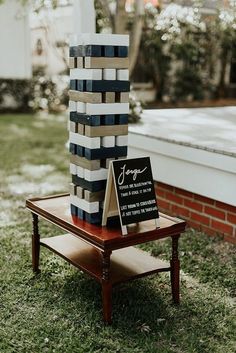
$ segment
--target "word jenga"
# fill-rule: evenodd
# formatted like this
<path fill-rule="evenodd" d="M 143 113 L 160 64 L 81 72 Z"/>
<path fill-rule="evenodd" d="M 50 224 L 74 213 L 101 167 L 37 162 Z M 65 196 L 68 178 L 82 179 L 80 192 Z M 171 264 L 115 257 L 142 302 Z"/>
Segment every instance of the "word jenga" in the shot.
<path fill-rule="evenodd" d="M 69 120 L 70 164 L 70 172 L 72 176 L 72 182 L 70 186 L 70 192 L 71 214 L 90 223 L 100 224 L 102 219 L 102 213 L 109 162 L 119 158 L 126 158 L 127 154 L 128 134 L 129 92 L 130 91 L 128 50 L 130 38 L 126 35 L 102 34 L 86 34 L 73 37 L 70 48 L 70 79 L 69 104 L 70 116 Z"/>

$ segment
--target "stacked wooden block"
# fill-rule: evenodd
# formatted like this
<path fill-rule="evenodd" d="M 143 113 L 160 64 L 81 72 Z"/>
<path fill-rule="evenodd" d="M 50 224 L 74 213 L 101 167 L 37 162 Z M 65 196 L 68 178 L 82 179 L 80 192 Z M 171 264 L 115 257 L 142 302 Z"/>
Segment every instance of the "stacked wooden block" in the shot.
<path fill-rule="evenodd" d="M 109 161 L 119 158 L 125 158 L 127 155 L 128 133 L 129 93 L 130 88 L 128 68 L 129 64 L 128 55 L 129 37 L 125 35 L 101 34 L 82 34 L 72 39 L 70 50 L 70 80 L 69 103 L 70 117 L 69 121 L 70 161 L 70 172 L 72 176 L 70 187 L 71 214 L 90 223 L 101 223 Z"/>

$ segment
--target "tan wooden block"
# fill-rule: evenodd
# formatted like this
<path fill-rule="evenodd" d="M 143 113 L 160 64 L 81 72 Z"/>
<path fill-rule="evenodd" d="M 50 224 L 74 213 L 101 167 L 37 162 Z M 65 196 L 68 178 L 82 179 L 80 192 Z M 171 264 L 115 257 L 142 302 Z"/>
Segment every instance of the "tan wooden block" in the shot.
<path fill-rule="evenodd" d="M 84 189 L 82 187 L 78 186 L 76 188 L 76 194 L 79 198 L 83 199 L 84 197 Z"/>
<path fill-rule="evenodd" d="M 103 103 L 115 103 L 116 101 L 116 96 L 115 92 L 104 92 L 103 97 Z"/>
<path fill-rule="evenodd" d="M 127 135 L 128 133 L 128 125 L 113 125 L 95 126 L 91 126 L 85 125 L 85 135 L 89 137 L 95 137 L 112 136 Z"/>
<path fill-rule="evenodd" d="M 71 69 L 76 68 L 76 58 L 72 57 L 69 57 L 69 68 Z"/>
<path fill-rule="evenodd" d="M 72 163 L 83 168 L 87 169 L 91 171 L 95 170 L 99 170 L 100 168 L 100 160 L 89 160 L 84 157 L 82 157 L 75 155 L 71 155 L 70 159 L 71 163 Z"/>
<path fill-rule="evenodd" d="M 116 102 L 121 103 L 129 103 L 129 92 L 117 92 L 116 95 Z"/>
<path fill-rule="evenodd" d="M 78 132 L 78 124 L 72 121 L 70 121 L 69 124 L 69 131 L 76 133 Z"/>
<path fill-rule="evenodd" d="M 84 125 L 79 123 L 78 123 L 78 132 L 79 134 L 84 135 L 84 130 L 85 132 Z"/>
<path fill-rule="evenodd" d="M 91 192 L 87 190 L 84 190 L 84 197 L 86 201 L 91 202 L 99 201 L 103 201 L 105 196 L 105 190 L 100 191 L 96 192 Z"/>
<path fill-rule="evenodd" d="M 89 103 L 102 103 L 102 93 L 96 92 L 83 92 L 72 90 L 70 90 L 69 93 L 69 97 L 71 101 Z"/>
<path fill-rule="evenodd" d="M 84 58 L 82 57 L 79 57 L 75 58 L 76 65 L 75 68 L 83 68 L 84 66 Z"/>
<path fill-rule="evenodd" d="M 76 195 L 76 185 L 72 183 L 70 183 L 69 186 L 69 191 L 70 195 Z"/>
<path fill-rule="evenodd" d="M 129 58 L 127 57 L 123 58 L 111 57 L 113 58 L 105 57 L 85 57 L 85 64 L 84 62 L 85 68 L 104 68 L 108 69 L 111 68 L 116 69 L 125 68 L 129 68 Z"/>

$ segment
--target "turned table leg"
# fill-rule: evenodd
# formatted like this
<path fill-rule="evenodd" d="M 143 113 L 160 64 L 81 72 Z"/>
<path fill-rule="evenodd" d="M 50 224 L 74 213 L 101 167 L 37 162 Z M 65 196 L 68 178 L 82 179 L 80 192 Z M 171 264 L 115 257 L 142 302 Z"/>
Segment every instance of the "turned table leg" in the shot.
<path fill-rule="evenodd" d="M 105 252 L 103 253 L 102 254 L 102 292 L 103 312 L 103 318 L 104 322 L 109 324 L 111 323 L 112 307 L 112 285 L 110 281 L 110 258 L 111 252 Z"/>
<path fill-rule="evenodd" d="M 180 235 L 175 235 L 177 236 L 172 236 L 172 257 L 170 261 L 171 269 L 171 281 L 172 295 L 173 301 L 175 304 L 179 304 L 180 300 L 179 288 L 180 274 L 180 262 L 178 258 L 178 242 Z"/>
<path fill-rule="evenodd" d="M 33 232 L 32 235 L 32 265 L 34 273 L 39 271 L 39 261 L 40 243 L 40 238 L 38 226 L 38 215 L 32 213 Z"/>

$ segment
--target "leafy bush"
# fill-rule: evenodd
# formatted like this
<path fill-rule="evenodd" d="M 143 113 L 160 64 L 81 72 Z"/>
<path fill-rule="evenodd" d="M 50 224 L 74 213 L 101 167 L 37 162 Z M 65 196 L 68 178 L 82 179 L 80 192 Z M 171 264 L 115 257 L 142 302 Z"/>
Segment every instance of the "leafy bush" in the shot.
<path fill-rule="evenodd" d="M 51 112 L 57 112 L 65 109 L 68 104 L 68 76 L 58 76 L 51 78 L 43 75 L 43 73 L 38 73 L 30 80 L 19 80 L 7 79 L 9 80 L 1 79 L 0 82 L 0 112 L 35 112 L 41 109 Z"/>
<path fill-rule="evenodd" d="M 28 103 L 33 97 L 31 89 L 31 80 L 20 80 L 4 79 L 0 79 L 0 112 L 12 111 L 23 112 L 28 112 L 32 110 Z"/>

